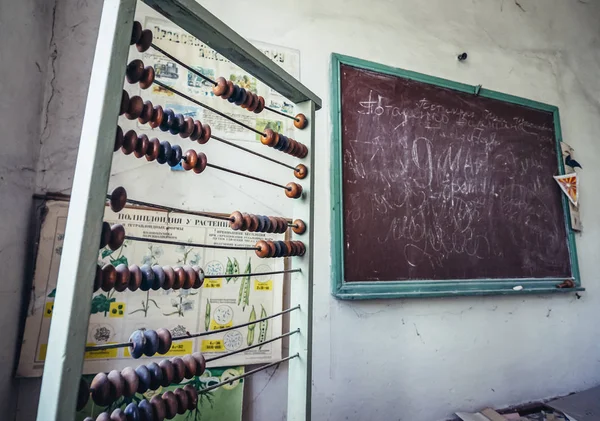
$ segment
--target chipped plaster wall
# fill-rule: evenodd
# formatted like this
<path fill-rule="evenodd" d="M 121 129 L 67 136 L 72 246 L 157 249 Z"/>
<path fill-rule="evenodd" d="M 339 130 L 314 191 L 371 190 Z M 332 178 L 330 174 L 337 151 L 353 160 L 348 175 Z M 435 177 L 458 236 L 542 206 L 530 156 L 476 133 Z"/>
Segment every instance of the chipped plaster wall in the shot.
<path fill-rule="evenodd" d="M 427 421 L 444 419 L 455 410 L 514 404 L 584 389 L 600 383 L 599 324 L 600 221 L 598 217 L 600 168 L 600 24 L 600 2 L 592 0 L 485 0 L 320 1 L 312 0 L 281 2 L 274 0 L 238 1 L 208 0 L 201 3 L 244 36 L 301 50 L 301 81 L 325 100 L 317 122 L 317 230 L 315 286 L 313 420 L 388 420 Z M 329 296 L 329 164 L 329 55 L 333 51 L 496 90 L 560 106 L 563 138 L 575 148 L 576 158 L 582 162 L 581 213 L 585 232 L 577 238 L 583 284 L 588 290 L 579 301 L 573 295 L 515 298 L 497 297 L 365 302 L 338 302 Z M 69 191 L 100 12 L 100 4 L 82 0 L 58 0 L 54 36 L 57 56 L 46 79 L 52 89 L 45 95 L 49 103 L 36 184 L 38 191 Z M 285 411 L 285 371 L 263 373 L 257 381 L 249 383 L 247 420 L 281 420 Z M 466 63 L 458 63 L 455 56 L 464 50 L 470 54 Z"/>

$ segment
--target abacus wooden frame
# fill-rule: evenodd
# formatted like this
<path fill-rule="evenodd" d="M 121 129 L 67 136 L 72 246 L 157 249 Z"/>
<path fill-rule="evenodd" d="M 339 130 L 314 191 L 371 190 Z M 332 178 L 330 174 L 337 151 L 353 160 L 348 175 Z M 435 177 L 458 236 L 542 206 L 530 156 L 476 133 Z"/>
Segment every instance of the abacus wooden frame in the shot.
<path fill-rule="evenodd" d="M 565 174 L 560 143 L 562 139 L 559 110 L 554 106 L 474 86 L 368 61 L 353 57 L 332 53 L 331 58 L 331 102 L 332 137 L 331 198 L 332 240 L 331 244 L 332 268 L 331 292 L 336 298 L 345 300 L 366 299 L 436 297 L 466 295 L 515 295 L 582 291 L 574 234 L 570 222 L 568 200 L 565 195 L 561 196 L 573 280 L 576 287 L 567 289 L 559 289 L 555 286 L 566 278 L 540 278 L 437 280 L 391 281 L 344 282 L 343 186 L 342 137 L 340 77 L 340 65 L 345 64 L 358 68 L 401 77 L 485 97 L 546 111 L 553 113 L 559 173 Z"/>
<path fill-rule="evenodd" d="M 57 291 L 37 417 L 38 421 L 62 421 L 74 419 L 77 390 L 82 371 L 101 224 L 113 153 L 114 133 L 117 123 L 136 0 L 104 0 L 103 8 L 80 141 L 57 287 Z M 294 277 L 290 290 L 290 303 L 299 304 L 301 308 L 290 315 L 290 329 L 300 328 L 301 332 L 291 337 L 289 343 L 289 356 L 298 353 L 299 357 L 288 361 L 288 421 L 310 420 L 312 327 L 313 222 L 314 206 L 312 193 L 314 189 L 314 126 L 315 110 L 321 108 L 321 99 L 290 75 L 267 59 L 260 51 L 193 0 L 142 0 L 148 5 L 295 103 L 299 111 L 309 118 L 309 126 L 297 133 L 297 140 L 309 146 L 309 153 L 305 160 L 309 167 L 309 174 L 303 181 L 303 197 L 294 201 L 293 218 L 302 218 L 308 227 L 303 239 L 306 245 L 305 256 L 292 258 L 293 267 L 302 269 Z"/>

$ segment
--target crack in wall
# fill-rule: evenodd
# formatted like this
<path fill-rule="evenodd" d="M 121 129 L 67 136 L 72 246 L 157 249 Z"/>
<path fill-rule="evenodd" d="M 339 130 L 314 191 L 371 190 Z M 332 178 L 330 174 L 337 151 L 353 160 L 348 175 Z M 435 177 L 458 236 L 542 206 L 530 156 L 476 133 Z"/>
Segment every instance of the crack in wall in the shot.
<path fill-rule="evenodd" d="M 55 2 L 52 13 L 51 35 L 49 43 L 49 48 L 53 49 L 50 55 L 51 63 L 50 67 L 52 72 L 52 77 L 49 83 L 50 87 L 50 93 L 47 100 L 44 112 L 44 123 L 40 138 L 40 145 L 49 138 L 49 132 L 44 140 L 44 136 L 47 132 L 49 123 L 49 107 L 55 95 L 55 85 L 54 85 L 56 78 L 56 62 L 58 54 L 57 45 L 55 39 L 56 11 L 57 7 L 57 3 Z"/>

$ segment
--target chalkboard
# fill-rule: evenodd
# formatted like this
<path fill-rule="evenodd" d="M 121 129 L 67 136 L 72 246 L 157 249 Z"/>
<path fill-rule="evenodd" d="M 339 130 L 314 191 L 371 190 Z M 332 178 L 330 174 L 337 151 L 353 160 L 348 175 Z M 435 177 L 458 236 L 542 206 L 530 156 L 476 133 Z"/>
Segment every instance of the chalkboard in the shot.
<path fill-rule="evenodd" d="M 479 288 L 487 289 L 485 282 L 498 289 L 498 281 L 514 283 L 574 279 L 574 246 L 566 216 L 566 201 L 552 176 L 563 171 L 558 140 L 558 110 L 554 107 L 396 69 L 377 68 L 352 59 L 337 63 L 337 108 L 333 114 L 339 124 L 334 131 L 334 156 L 339 162 L 334 188 L 339 197 L 333 217 L 340 229 L 335 240 L 342 262 L 335 285 L 398 283 L 414 281 L 454 281 L 454 289 L 461 282 L 478 281 Z M 539 289 L 539 283 L 531 285 L 530 289 Z"/>

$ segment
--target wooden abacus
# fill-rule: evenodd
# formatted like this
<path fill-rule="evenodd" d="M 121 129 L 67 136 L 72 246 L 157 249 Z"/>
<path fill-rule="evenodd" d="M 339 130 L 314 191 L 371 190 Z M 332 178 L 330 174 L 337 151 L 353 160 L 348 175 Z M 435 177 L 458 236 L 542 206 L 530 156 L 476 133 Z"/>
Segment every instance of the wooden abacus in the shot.
<path fill-rule="evenodd" d="M 200 288 L 207 276 L 199 266 L 97 266 L 98 245 L 117 249 L 125 239 L 151 241 L 146 238 L 128 237 L 122 226 L 102 223 L 113 152 L 119 151 L 170 166 L 182 165 L 184 169 L 199 174 L 209 167 L 280 187 L 294 200 L 293 219 L 235 212 L 227 217 L 128 199 L 124 188 L 115 189 L 108 197 L 111 209 L 117 212 L 129 203 L 227 220 L 233 230 L 284 233 L 290 228 L 303 241 L 259 241 L 254 247 L 197 245 L 203 247 L 220 247 L 254 250 L 260 258 L 290 257 L 292 269 L 264 273 L 295 273 L 289 295 L 292 306 L 263 320 L 289 314 L 291 330 L 262 344 L 289 337 L 289 356 L 245 373 L 240 378 L 288 361 L 288 420 L 310 420 L 311 369 L 314 184 L 313 169 L 314 125 L 315 110 L 321 107 L 320 99 L 194 0 L 142 0 L 148 5 L 247 71 L 295 104 L 300 113 L 294 117 L 267 107 L 263 98 L 219 77 L 211 80 L 152 43 L 152 32 L 134 20 L 136 0 L 105 0 L 102 15 L 83 124 L 69 211 L 37 419 L 62 421 L 74 419 L 75 409 L 84 406 L 90 396 L 103 405 L 121 396 L 128 396 L 202 374 L 207 362 L 246 350 L 250 347 L 209 358 L 197 353 L 121 370 L 98 374 L 90 386 L 81 379 L 84 351 L 105 348 L 129 347 L 132 356 L 165 354 L 173 341 L 208 335 L 212 332 L 202 332 L 174 338 L 167 329 L 133 331 L 128 342 L 85 348 L 92 293 L 96 289 L 111 290 Z M 154 69 L 139 60 L 127 61 L 129 46 L 134 44 L 140 53 L 152 48 L 213 84 L 214 94 L 255 114 L 267 110 L 294 120 L 298 140 L 270 130 L 259 131 L 155 80 Z M 292 182 L 283 185 L 209 163 L 205 155 L 191 149 L 184 153 L 180 146 L 129 131 L 125 133 L 115 124 L 119 115 L 202 144 L 211 138 L 269 161 L 292 169 L 302 185 Z M 258 134 L 263 144 L 306 161 L 293 166 L 242 147 L 214 135 L 209 125 L 184 117 L 136 96 L 130 97 L 123 89 L 123 79 L 144 89 L 155 84 Z M 187 386 L 117 410 L 111 414 L 102 413 L 95 420 L 136 419 L 163 421 L 197 406 L 199 392 Z M 249 325 L 244 323 L 226 329 L 236 329 Z M 213 390 L 218 384 L 200 391 Z M 151 240 L 171 244 L 177 242 Z"/>

